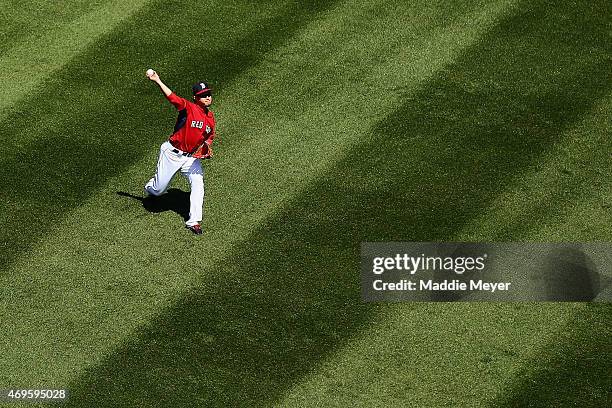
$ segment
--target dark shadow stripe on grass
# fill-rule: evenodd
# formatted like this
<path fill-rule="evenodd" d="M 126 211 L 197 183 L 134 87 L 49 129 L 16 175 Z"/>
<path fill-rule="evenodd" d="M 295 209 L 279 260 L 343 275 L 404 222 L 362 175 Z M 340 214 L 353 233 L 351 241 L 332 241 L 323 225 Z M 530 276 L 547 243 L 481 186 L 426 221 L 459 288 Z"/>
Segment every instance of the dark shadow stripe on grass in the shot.
<path fill-rule="evenodd" d="M 405 103 L 373 130 L 373 140 L 351 150 L 344 159 L 292 202 L 290 207 L 253 233 L 219 267 L 206 272 L 206 279 L 143 328 L 131 339 L 69 386 L 73 396 L 66 406 L 79 407 L 141 406 L 189 407 L 194 406 L 262 406 L 279 400 L 285 392 L 318 367 L 322 360 L 339 350 L 376 317 L 376 307 L 361 303 L 359 285 L 359 248 L 362 241 L 449 239 L 488 207 L 500 191 L 543 155 L 566 128 L 588 111 L 593 102 L 610 88 L 607 65 L 599 52 L 582 53 L 592 47 L 592 37 L 605 38 L 605 31 L 583 24 L 600 2 L 579 6 L 567 0 L 549 11 L 547 2 L 525 3 L 529 10 L 519 17 L 508 19 L 416 95 L 410 96 Z M 342 393 L 341 380 L 329 379 L 330 391 Z M 566 49 L 564 29 L 576 34 L 572 43 Z M 520 234 L 506 239 L 521 239 Z"/>
<path fill-rule="evenodd" d="M 32 245 L 71 210 L 79 205 L 108 179 L 151 152 L 171 133 L 175 113 L 169 107 L 155 87 L 144 78 L 144 69 L 156 61 L 166 81 L 177 93 L 189 97 L 190 84 L 204 76 L 220 90 L 245 70 L 261 61 L 265 54 L 289 41 L 295 33 L 336 2 L 329 0 L 281 3 L 275 2 L 260 2 L 257 6 L 247 3 L 237 6 L 223 2 L 203 4 L 199 2 L 163 2 L 142 12 L 119 30 L 101 40 L 46 83 L 38 93 L 15 107 L 16 113 L 0 124 L 3 142 L 0 146 L 0 197 L 1 226 L 0 233 L 0 270 L 5 271 L 17 257 L 24 256 Z M 226 12 L 206 24 L 194 25 L 193 21 L 183 21 L 184 12 L 207 15 L 213 10 Z M 246 32 L 234 39 L 228 33 L 238 32 L 237 27 Z M 212 38 L 219 41 L 211 45 Z"/>

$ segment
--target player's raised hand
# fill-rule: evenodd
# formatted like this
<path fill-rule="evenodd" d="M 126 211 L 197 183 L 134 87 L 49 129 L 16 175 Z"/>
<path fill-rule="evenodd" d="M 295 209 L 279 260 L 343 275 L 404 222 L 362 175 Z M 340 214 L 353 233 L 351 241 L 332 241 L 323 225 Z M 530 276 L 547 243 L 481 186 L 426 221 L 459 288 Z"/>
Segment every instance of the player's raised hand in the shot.
<path fill-rule="evenodd" d="M 159 76 L 156 71 L 155 71 L 152 69 L 148 69 L 146 72 L 146 76 L 151 80 L 156 82 L 157 81 L 159 80 Z"/>
<path fill-rule="evenodd" d="M 171 89 L 166 86 L 160 79 L 159 75 L 152 69 L 148 69 L 146 72 L 146 76 L 152 81 L 156 83 L 160 88 L 166 97 L 167 97 L 173 93 Z"/>

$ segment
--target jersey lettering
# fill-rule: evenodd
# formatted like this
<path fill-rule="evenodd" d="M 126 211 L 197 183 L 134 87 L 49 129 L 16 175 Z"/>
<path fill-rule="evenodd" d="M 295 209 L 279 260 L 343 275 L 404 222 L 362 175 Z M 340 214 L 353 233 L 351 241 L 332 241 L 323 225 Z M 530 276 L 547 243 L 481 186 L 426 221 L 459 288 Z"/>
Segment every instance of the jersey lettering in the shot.
<path fill-rule="evenodd" d="M 202 121 L 191 121 L 191 125 L 192 129 L 194 127 L 200 129 L 202 129 L 204 125 L 204 122 Z"/>

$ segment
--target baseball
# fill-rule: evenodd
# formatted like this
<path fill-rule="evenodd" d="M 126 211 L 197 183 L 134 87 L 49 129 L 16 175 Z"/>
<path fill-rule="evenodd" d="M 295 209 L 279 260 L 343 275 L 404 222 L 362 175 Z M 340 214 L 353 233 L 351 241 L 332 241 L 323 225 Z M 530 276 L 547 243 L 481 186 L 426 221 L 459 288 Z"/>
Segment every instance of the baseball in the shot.
<path fill-rule="evenodd" d="M 156 72 L 152 69 L 148 69 L 146 72 L 146 76 L 149 77 L 150 77 Z"/>

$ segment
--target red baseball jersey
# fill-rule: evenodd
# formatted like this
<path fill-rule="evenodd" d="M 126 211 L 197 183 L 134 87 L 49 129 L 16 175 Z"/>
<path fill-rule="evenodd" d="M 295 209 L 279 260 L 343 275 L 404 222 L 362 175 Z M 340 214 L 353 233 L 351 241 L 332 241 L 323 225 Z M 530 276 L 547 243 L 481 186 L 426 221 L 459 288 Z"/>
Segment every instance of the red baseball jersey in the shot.
<path fill-rule="evenodd" d="M 206 110 L 197 104 L 180 97 L 172 92 L 166 99 L 175 106 L 179 112 L 173 133 L 169 140 L 174 147 L 188 153 L 195 153 L 198 148 L 205 142 L 210 146 L 215 136 L 215 119 L 212 111 Z"/>

